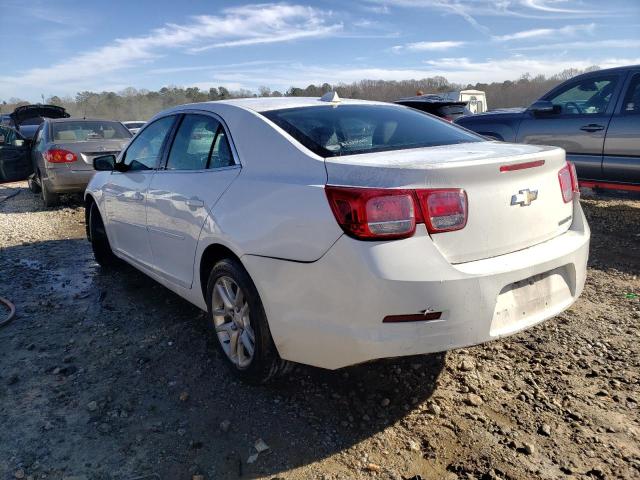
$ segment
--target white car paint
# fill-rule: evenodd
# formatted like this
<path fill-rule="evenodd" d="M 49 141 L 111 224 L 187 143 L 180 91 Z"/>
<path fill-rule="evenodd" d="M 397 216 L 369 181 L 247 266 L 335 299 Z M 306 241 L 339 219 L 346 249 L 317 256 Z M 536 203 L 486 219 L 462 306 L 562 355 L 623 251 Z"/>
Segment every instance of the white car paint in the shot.
<path fill-rule="evenodd" d="M 238 166 L 215 170 L 189 171 L 97 172 L 86 190 L 99 207 L 113 252 L 201 309 L 206 309 L 199 264 L 207 247 L 220 244 L 234 252 L 255 283 L 265 309 L 274 342 L 282 359 L 333 369 L 373 359 L 440 351 L 475 344 L 511 334 L 558 314 L 576 301 L 584 285 L 590 233 L 576 194 L 570 203 L 563 203 L 557 173 L 564 164 L 564 151 L 556 148 L 485 142 L 327 158 L 315 155 L 257 111 L 320 105 L 318 98 L 271 98 L 236 100 L 185 105 L 160 113 L 156 118 L 178 113 L 200 113 L 222 119 Z M 469 197 L 469 218 L 464 230 L 430 235 L 421 223 L 412 237 L 399 240 L 359 241 L 344 234 L 330 208 L 324 188 L 326 184 L 397 188 L 464 187 Z M 425 312 L 442 311 L 440 320 L 403 323 L 381 323 L 386 316 Z M 508 204 L 512 195 L 525 188 L 539 190 L 539 200 L 524 208 Z M 497 166 L 544 159 L 542 168 L 500 173 Z M 344 99 L 341 104 L 374 104 L 378 103 Z"/>
<path fill-rule="evenodd" d="M 142 127 L 146 123 L 145 121 L 137 120 L 132 120 L 128 121 L 123 121 L 122 123 L 134 136 Z"/>

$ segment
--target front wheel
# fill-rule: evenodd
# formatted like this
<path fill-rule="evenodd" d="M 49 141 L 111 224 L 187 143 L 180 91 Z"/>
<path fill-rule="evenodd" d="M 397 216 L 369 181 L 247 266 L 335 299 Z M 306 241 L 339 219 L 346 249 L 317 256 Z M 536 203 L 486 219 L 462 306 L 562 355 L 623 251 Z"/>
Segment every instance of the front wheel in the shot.
<path fill-rule="evenodd" d="M 120 265 L 120 260 L 114 255 L 109 243 L 105 227 L 99 211 L 97 205 L 91 202 L 88 218 L 89 224 L 89 237 L 96 262 L 103 268 L 112 268 Z"/>
<path fill-rule="evenodd" d="M 217 344 L 227 365 L 236 376 L 249 383 L 264 383 L 288 371 L 290 363 L 280 358 L 271 336 L 263 306 L 254 283 L 240 263 L 233 259 L 223 259 L 216 264 L 210 274 L 207 286 L 207 295 L 208 317 L 217 338 Z"/>

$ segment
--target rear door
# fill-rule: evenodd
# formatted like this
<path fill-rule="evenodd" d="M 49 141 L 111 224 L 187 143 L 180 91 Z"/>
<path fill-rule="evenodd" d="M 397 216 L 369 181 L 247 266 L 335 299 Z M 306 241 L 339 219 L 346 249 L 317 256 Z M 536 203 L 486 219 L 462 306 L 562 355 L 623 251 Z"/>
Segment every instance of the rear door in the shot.
<path fill-rule="evenodd" d="M 0 126 L 0 182 L 10 182 L 24 180 L 33 172 L 30 156 L 30 150 L 29 143 L 15 130 L 7 126 Z"/>
<path fill-rule="evenodd" d="M 209 114 L 189 113 L 184 115 L 177 130 L 166 160 L 166 167 L 157 171 L 149 186 L 147 206 L 147 224 L 154 268 L 169 281 L 185 288 L 191 288 L 193 277 L 195 253 L 201 230 L 211 208 L 240 172 L 240 166 L 232 152 L 228 134 L 220 119 Z"/>
<path fill-rule="evenodd" d="M 152 123 L 131 142 L 121 160 L 126 171 L 113 171 L 103 188 L 105 196 L 109 231 L 114 242 L 116 250 L 136 262 L 149 267 L 153 261 L 146 227 L 146 198 L 150 181 L 157 168 L 177 116 L 173 115 L 160 118 Z"/>
<path fill-rule="evenodd" d="M 607 74 L 584 77 L 565 83 L 542 98 L 552 102 L 557 112 L 543 115 L 526 112 L 517 133 L 517 143 L 523 143 L 558 146 L 567 151 L 567 159 L 574 163 L 581 179 L 600 179 L 602 174 L 602 160 L 605 135 L 622 83 L 621 74 Z"/>
<path fill-rule="evenodd" d="M 611 120 L 607 133 L 604 146 L 603 169 L 602 180 L 607 181 L 640 184 L 640 70 L 630 74 L 626 85 L 625 92 Z"/>

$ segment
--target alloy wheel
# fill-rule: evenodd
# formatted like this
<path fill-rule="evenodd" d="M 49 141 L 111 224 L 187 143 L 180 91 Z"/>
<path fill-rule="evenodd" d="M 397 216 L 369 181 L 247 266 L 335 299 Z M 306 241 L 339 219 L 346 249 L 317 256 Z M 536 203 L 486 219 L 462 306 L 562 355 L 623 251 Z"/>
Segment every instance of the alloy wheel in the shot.
<path fill-rule="evenodd" d="M 225 353 L 229 359 L 237 368 L 242 369 L 248 368 L 253 359 L 255 351 L 255 334 L 251 324 L 248 300 L 244 292 L 237 282 L 228 276 L 221 276 L 215 282 L 212 295 L 212 302 L 213 320 L 218 339 Z"/>

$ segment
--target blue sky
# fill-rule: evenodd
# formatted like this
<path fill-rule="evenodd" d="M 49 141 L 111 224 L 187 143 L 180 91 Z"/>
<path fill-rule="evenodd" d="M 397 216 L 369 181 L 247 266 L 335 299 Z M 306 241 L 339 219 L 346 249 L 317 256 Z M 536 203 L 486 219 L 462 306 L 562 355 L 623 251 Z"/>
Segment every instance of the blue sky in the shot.
<path fill-rule="evenodd" d="M 195 0 L 80 1 L 62 0 L 0 0 L 0 39 L 4 49 L 0 61 L 0 100 L 17 97 L 34 101 L 53 95 L 72 95 L 81 90 L 121 90 L 127 87 L 155 89 L 168 85 L 258 89 L 261 85 L 280 90 L 315 83 L 350 82 L 366 78 L 396 80 L 441 75 L 454 82 L 470 83 L 516 79 L 522 74 L 554 74 L 566 68 L 584 68 L 594 64 L 604 67 L 640 63 L 640 0 L 415 0 L 293 1 L 285 3 L 250 3 Z"/>

